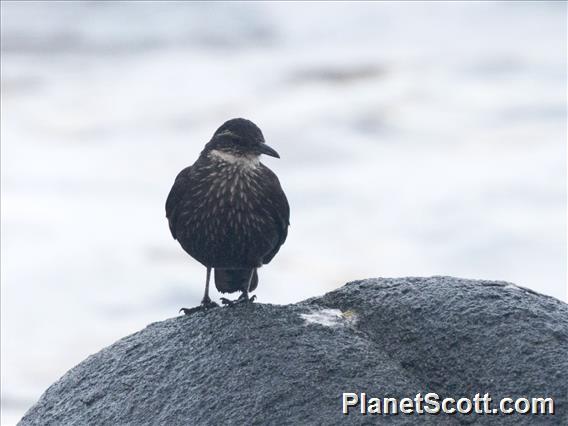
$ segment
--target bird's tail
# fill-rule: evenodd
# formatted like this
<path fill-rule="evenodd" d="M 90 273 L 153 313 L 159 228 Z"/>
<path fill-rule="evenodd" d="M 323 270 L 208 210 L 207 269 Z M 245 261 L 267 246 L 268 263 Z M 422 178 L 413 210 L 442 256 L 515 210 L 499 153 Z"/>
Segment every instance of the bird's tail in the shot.
<path fill-rule="evenodd" d="M 219 269 L 215 268 L 214 273 L 215 285 L 218 291 L 225 293 L 230 293 L 238 291 L 242 291 L 246 288 L 251 272 L 253 272 L 253 274 L 250 286 L 249 291 L 253 291 L 258 286 L 258 275 L 256 270 L 248 269 Z"/>

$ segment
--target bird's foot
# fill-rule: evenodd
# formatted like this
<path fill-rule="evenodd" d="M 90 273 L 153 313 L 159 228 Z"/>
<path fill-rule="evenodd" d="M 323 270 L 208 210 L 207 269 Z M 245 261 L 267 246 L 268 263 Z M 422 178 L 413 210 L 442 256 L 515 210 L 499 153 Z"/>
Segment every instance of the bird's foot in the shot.
<path fill-rule="evenodd" d="M 181 313 L 182 312 L 186 315 L 190 315 L 193 313 L 200 311 L 206 311 L 208 310 L 219 306 L 218 304 L 214 302 L 209 299 L 204 299 L 199 306 L 198 306 L 191 308 L 181 308 L 179 312 Z"/>
<path fill-rule="evenodd" d="M 221 300 L 222 304 L 230 307 L 233 306 L 244 303 L 253 303 L 256 298 L 256 294 L 251 297 L 247 295 L 242 294 L 237 300 L 230 300 L 226 298 L 221 298 Z"/>

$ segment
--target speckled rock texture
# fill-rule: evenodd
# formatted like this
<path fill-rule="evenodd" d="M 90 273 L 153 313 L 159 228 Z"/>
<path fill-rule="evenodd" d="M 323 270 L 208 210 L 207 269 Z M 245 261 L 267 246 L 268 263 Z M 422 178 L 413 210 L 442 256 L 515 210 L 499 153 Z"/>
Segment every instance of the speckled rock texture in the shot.
<path fill-rule="evenodd" d="M 466 280 L 449 277 L 373 279 L 352 282 L 326 295 L 289 306 L 261 304 L 216 309 L 154 323 L 89 357 L 50 387 L 18 424 L 24 425 L 134 425 L 357 424 L 385 423 L 394 424 L 568 424 L 568 304 L 504 282 Z M 503 397 L 554 397 L 556 415 L 539 416 L 523 415 L 361 415 L 358 408 L 342 415 L 342 392 L 365 392 L 371 397 L 413 397 L 418 393 L 436 392 L 442 397 L 472 397 L 477 393 L 489 393 L 494 400 Z"/>

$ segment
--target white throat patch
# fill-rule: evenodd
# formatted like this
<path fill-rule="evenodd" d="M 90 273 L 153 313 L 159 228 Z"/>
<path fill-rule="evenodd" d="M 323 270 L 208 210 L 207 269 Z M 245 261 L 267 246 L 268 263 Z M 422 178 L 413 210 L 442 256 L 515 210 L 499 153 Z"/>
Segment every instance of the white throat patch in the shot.
<path fill-rule="evenodd" d="M 259 156 L 255 155 L 240 156 L 218 150 L 211 150 L 209 154 L 210 158 L 216 158 L 228 163 L 231 164 L 249 168 L 256 168 L 260 163 Z"/>

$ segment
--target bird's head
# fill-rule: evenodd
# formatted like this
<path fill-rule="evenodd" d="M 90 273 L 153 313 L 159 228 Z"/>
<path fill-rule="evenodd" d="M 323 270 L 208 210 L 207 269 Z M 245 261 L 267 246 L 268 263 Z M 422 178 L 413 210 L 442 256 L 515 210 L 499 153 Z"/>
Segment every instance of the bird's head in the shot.
<path fill-rule="evenodd" d="M 278 153 L 272 148 L 266 144 L 261 130 L 251 121 L 241 118 L 236 118 L 225 122 L 222 126 L 217 129 L 212 138 L 205 147 L 205 151 L 221 157 L 225 160 L 231 162 L 235 162 L 246 159 L 257 159 L 262 154 L 268 155 L 273 157 L 280 158 Z"/>

